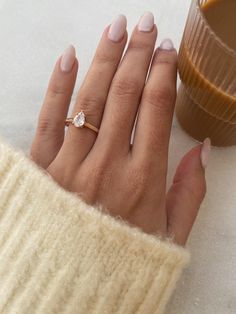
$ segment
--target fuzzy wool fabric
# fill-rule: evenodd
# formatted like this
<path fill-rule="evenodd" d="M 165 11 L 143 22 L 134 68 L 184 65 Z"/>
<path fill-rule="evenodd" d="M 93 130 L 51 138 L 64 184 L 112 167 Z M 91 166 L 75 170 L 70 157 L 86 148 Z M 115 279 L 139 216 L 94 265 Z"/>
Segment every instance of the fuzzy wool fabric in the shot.
<path fill-rule="evenodd" d="M 162 239 L 155 235 L 144 234 L 141 229 L 131 226 L 119 218 L 114 218 L 97 207 L 88 206 L 79 196 L 74 193 L 68 192 L 55 183 L 53 179 L 29 159 L 20 151 L 15 150 L 1 139 L 0 144 L 0 314 L 13 313 L 51 313 L 108 314 L 117 313 L 121 314 L 140 313 L 144 314 L 163 313 L 168 300 L 183 269 L 189 263 L 190 255 L 186 249 L 175 244 L 169 239 Z"/>

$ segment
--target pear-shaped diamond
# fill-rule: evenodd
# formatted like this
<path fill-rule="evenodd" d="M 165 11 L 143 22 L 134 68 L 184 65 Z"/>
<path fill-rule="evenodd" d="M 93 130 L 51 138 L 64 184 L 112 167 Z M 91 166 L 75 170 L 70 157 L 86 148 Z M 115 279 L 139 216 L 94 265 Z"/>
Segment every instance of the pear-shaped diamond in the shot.
<path fill-rule="evenodd" d="M 74 118 L 73 123 L 75 127 L 83 127 L 85 123 L 85 115 L 81 110 Z"/>

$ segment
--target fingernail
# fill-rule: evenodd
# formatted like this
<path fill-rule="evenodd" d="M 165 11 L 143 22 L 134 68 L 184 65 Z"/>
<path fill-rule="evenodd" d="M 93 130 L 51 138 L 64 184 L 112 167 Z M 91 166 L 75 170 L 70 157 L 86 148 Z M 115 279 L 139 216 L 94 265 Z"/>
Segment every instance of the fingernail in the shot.
<path fill-rule="evenodd" d="M 76 56 L 76 52 L 74 47 L 71 44 L 65 51 L 62 56 L 61 61 L 60 67 L 61 67 L 62 72 L 70 72 L 74 64 Z"/>
<path fill-rule="evenodd" d="M 210 138 L 206 138 L 203 143 L 202 145 L 201 154 L 201 161 L 203 168 L 206 168 L 209 161 L 210 154 L 211 150 L 211 142 Z"/>
<path fill-rule="evenodd" d="M 163 50 L 169 50 L 169 51 L 174 49 L 174 45 L 171 39 L 164 39 L 161 43 L 159 48 Z"/>
<path fill-rule="evenodd" d="M 144 32 L 149 32 L 153 30 L 154 22 L 154 17 L 152 13 L 150 12 L 146 12 L 140 19 L 138 25 L 138 30 Z"/>
<path fill-rule="evenodd" d="M 115 42 L 116 42 L 120 41 L 123 37 L 125 33 L 127 25 L 127 20 L 125 16 L 123 15 L 119 15 L 112 23 L 109 29 L 108 36 L 109 39 Z"/>

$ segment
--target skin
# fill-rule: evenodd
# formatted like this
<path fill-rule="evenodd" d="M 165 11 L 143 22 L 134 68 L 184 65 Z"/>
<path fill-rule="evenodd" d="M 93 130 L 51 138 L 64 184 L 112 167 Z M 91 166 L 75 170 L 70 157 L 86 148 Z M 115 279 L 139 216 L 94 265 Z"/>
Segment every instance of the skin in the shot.
<path fill-rule="evenodd" d="M 81 110 L 85 112 L 88 121 L 100 129 L 98 134 L 85 127 L 80 129 L 70 125 L 66 133 L 64 122 L 67 116 L 78 69 L 77 58 L 71 71 L 67 73 L 60 70 L 61 56 L 57 61 L 53 72 L 39 117 L 37 130 L 31 149 L 31 158 L 51 175 L 57 183 L 67 190 L 78 193 L 87 203 L 93 205 L 100 204 L 114 217 L 119 215 L 131 225 L 137 226 L 147 233 L 173 238 L 175 243 L 184 246 L 187 240 L 206 191 L 205 171 L 200 162 L 201 145 L 197 145 L 185 155 L 178 166 L 170 189 L 166 192 L 169 141 L 176 96 L 177 54 L 175 49 L 168 51 L 154 48 L 157 36 L 157 29 L 155 24 L 151 32 L 141 32 L 135 27 L 123 59 L 121 59 L 127 40 L 127 32 L 120 42 L 113 42 L 107 37 L 109 26 L 105 29 L 88 72 L 80 89 L 73 109 L 72 116 Z M 134 136 L 133 145 L 130 144 L 131 134 L 138 109 L 139 113 Z M 147 77 L 147 72 L 151 63 L 151 71 Z"/>

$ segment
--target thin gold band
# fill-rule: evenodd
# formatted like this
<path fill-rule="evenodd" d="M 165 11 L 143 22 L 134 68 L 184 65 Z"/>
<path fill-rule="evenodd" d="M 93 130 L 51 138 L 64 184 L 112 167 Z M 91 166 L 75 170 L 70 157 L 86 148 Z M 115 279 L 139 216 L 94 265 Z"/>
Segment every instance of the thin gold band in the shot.
<path fill-rule="evenodd" d="M 99 131 L 100 130 L 91 124 L 87 122 L 85 122 L 84 126 L 96 132 L 97 134 Z"/>
<path fill-rule="evenodd" d="M 65 126 L 67 126 L 68 127 L 70 123 L 74 122 L 73 121 L 73 118 L 67 118 L 65 121 Z"/>

